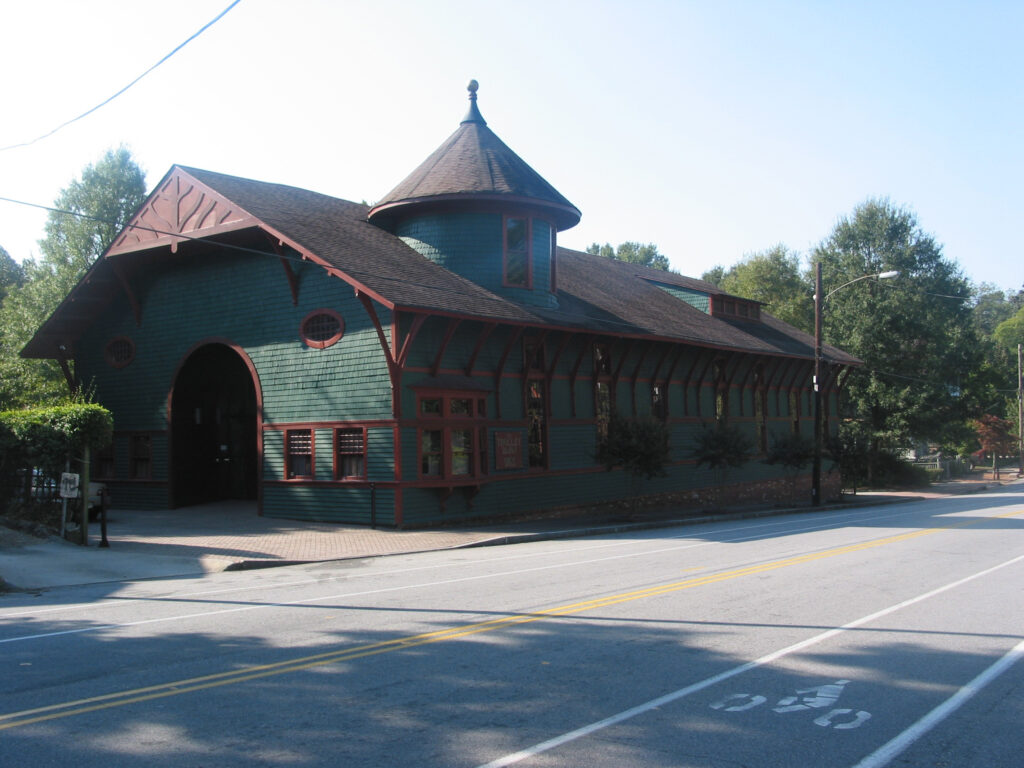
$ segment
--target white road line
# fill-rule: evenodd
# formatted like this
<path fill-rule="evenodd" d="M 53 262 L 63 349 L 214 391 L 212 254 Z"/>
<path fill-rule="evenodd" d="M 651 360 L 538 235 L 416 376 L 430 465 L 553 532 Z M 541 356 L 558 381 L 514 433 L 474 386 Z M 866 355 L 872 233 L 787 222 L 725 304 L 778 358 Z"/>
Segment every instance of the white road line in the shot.
<path fill-rule="evenodd" d="M 607 557 L 594 558 L 514 570 L 362 591 L 337 593 L 331 595 L 287 601 L 263 602 L 217 610 L 194 612 L 126 622 L 113 622 L 50 632 L 46 632 L 0 639 L 0 645 L 78 634 L 113 630 L 132 627 L 257 610 L 299 606 L 346 598 L 347 599 L 407 590 L 428 588 L 543 571 L 569 568 L 623 559 L 642 557 L 725 543 L 734 543 L 758 538 L 764 534 L 758 533 L 748 536 L 695 542 L 652 550 L 612 555 Z M 834 518 L 829 524 L 793 529 L 783 532 L 788 535 L 833 527 Z M 138 598 L 134 600 L 175 602 L 185 597 L 171 595 L 155 601 L 151 598 Z M 620 541 L 608 546 L 622 546 Z M 751 530 L 751 526 L 734 530 Z M 409 569 L 401 572 L 417 571 L 422 569 Z M 10 615 L 1 615 L 0 619 L 10 618 Z M 559 550 L 556 554 L 564 554 L 564 550 Z M 269 587 L 263 585 L 264 592 Z M 667 538 L 685 538 L 680 536 Z"/>
<path fill-rule="evenodd" d="M 252 591 L 265 592 L 269 587 L 265 584 L 259 584 L 192 592 L 122 598 L 0 613 L 0 620 L 25 616 L 34 616 L 50 613 L 83 610 L 93 612 L 99 607 L 117 607 L 130 605 L 136 602 L 169 600 Z M 601 543 L 591 543 L 541 552 L 519 553 L 487 559 L 492 563 L 541 557 L 563 556 L 567 553 L 621 547 L 649 543 L 648 539 L 632 539 Z M 911 510 L 871 515 L 857 514 L 855 509 L 846 514 L 835 516 L 829 515 L 827 521 L 821 524 L 809 526 L 797 526 L 772 535 L 785 535 L 840 527 L 836 524 L 849 520 L 867 520 L 872 521 L 909 515 Z M 454 563 L 446 563 L 369 573 L 345 573 L 344 579 L 390 576 L 427 570 L 436 570 L 478 564 L 466 562 Z M 718 533 L 730 533 L 734 531 L 752 531 L 764 528 L 776 528 L 794 524 L 791 520 L 761 522 L 719 529 Z M 323 583 L 323 579 L 304 579 L 268 586 L 275 589 Z M 701 546 L 722 543 L 733 543 L 757 536 L 748 536 L 731 539 L 711 540 L 699 542 Z M 687 526 L 686 533 L 661 537 L 666 540 L 694 538 L 692 526 Z M 336 561 L 323 561 L 306 565 L 326 565 Z M 438 551 L 444 553 L 450 553 L 458 550 L 451 549 Z M 425 553 L 407 553 L 411 556 Z"/>
<path fill-rule="evenodd" d="M 789 655 L 825 641 L 838 635 L 988 575 L 1024 560 L 1024 554 L 1015 558 L 855 620 L 726 671 L 603 719 L 479 766 L 476 768 L 502 768 L 522 761 L 681 699 L 751 670 L 769 664 Z M 862 765 L 856 768 L 880 768 L 884 763 Z M 1014 648 L 1010 655 L 1021 650 L 1023 643 Z"/>
<path fill-rule="evenodd" d="M 1022 641 L 1005 655 L 962 688 L 955 694 L 904 731 L 858 763 L 853 768 L 883 768 L 946 718 L 950 716 L 975 695 L 1024 656 L 1024 641 Z"/>

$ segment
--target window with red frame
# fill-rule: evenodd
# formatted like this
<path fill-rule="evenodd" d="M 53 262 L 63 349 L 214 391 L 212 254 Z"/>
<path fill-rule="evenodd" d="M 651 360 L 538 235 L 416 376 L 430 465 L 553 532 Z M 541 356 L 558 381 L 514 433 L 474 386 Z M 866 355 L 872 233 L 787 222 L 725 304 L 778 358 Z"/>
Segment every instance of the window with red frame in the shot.
<path fill-rule="evenodd" d="M 529 288 L 531 276 L 530 222 L 529 218 L 508 217 L 504 221 L 504 284 L 507 286 Z"/>
<path fill-rule="evenodd" d="M 344 322 L 340 314 L 331 309 L 319 309 L 312 312 L 303 319 L 300 329 L 300 335 L 306 345 L 316 349 L 323 349 L 331 346 L 341 339 L 344 333 Z"/>
<path fill-rule="evenodd" d="M 286 430 L 286 474 L 288 479 L 309 479 L 313 477 L 313 443 L 312 430 L 308 429 Z"/>
<path fill-rule="evenodd" d="M 366 431 L 362 428 L 340 428 L 335 430 L 335 457 L 336 479 L 365 479 L 366 471 L 365 457 L 366 453 Z"/>
<path fill-rule="evenodd" d="M 450 394 L 420 396 L 417 412 L 423 421 L 419 433 L 420 475 L 424 477 L 443 478 L 470 477 L 487 470 L 479 467 L 480 454 L 487 455 L 481 447 L 486 442 L 486 428 L 478 427 L 478 421 L 486 415 L 486 399 L 476 394 Z M 428 423 L 433 419 L 437 419 L 436 425 Z"/>

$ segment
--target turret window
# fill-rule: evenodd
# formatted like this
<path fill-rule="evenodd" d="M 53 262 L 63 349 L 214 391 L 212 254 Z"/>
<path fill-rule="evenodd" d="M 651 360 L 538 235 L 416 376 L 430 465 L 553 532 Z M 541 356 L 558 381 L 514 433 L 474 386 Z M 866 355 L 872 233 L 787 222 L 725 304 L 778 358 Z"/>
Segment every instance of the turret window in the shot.
<path fill-rule="evenodd" d="M 504 285 L 512 287 L 531 288 L 532 278 L 530 220 L 526 218 L 506 217 L 504 221 Z"/>

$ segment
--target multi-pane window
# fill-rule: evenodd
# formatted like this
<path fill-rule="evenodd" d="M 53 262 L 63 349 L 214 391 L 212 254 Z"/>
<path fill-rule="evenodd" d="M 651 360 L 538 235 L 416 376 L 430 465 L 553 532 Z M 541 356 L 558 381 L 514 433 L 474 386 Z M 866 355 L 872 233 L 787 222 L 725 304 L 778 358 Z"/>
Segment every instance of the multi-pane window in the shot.
<path fill-rule="evenodd" d="M 505 221 L 504 244 L 504 282 L 506 286 L 522 287 L 526 288 L 530 287 L 530 221 L 526 218 L 507 217 Z"/>
<path fill-rule="evenodd" d="M 487 428 L 478 426 L 480 420 L 486 416 L 486 405 L 485 398 L 467 394 L 463 395 L 433 395 L 420 397 L 418 410 L 420 418 L 424 420 L 419 432 L 420 475 L 424 477 L 451 478 L 472 476 L 487 471 L 481 464 L 487 460 L 486 448 Z"/>
<path fill-rule="evenodd" d="M 312 348 L 322 349 L 332 345 L 342 338 L 344 331 L 344 323 L 342 318 L 335 310 L 321 309 L 313 312 L 306 316 L 302 322 L 300 330 L 300 335 L 305 343 Z"/>
<path fill-rule="evenodd" d="M 287 478 L 292 479 L 313 477 L 313 444 L 312 431 L 308 429 L 286 430 L 286 456 Z"/>
<path fill-rule="evenodd" d="M 340 428 L 335 431 L 336 461 L 336 479 L 359 479 L 365 477 L 365 461 L 366 447 L 365 430 L 361 428 Z"/>
<path fill-rule="evenodd" d="M 151 445 L 151 436 L 147 434 L 134 434 L 130 436 L 129 475 L 132 479 L 150 479 L 152 470 Z"/>

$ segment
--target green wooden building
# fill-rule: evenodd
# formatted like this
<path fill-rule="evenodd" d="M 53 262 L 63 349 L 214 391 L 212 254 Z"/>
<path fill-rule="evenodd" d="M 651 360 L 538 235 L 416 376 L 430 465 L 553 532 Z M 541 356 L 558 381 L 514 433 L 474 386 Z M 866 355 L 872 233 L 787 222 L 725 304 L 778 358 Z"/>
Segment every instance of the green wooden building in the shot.
<path fill-rule="evenodd" d="M 725 294 L 707 282 L 561 248 L 557 234 L 579 223 L 580 212 L 490 131 L 478 108 L 472 83 L 468 113 L 452 136 L 373 208 L 304 190 L 178 166 L 172 167 L 133 219 L 23 350 L 25 357 L 58 359 L 71 383 L 89 385 L 115 418 L 114 444 L 93 462 L 93 475 L 107 483 L 118 508 L 168 508 L 229 499 L 253 499 L 260 514 L 283 518 L 409 526 L 602 502 L 628 495 L 622 472 L 607 472 L 594 456 L 612 414 L 653 416 L 669 424 L 672 465 L 668 476 L 648 482 L 645 491 L 697 499 L 715 480 L 691 458 L 692 437 L 705 424 L 724 419 L 743 427 L 763 453 L 774 435 L 812 432 L 813 339 L 764 313 L 757 302 Z M 733 490 L 753 499 L 782 493 L 781 470 L 754 460 L 732 476 Z M 833 426 L 841 374 L 858 361 L 826 346 L 825 399 Z M 825 473 L 826 494 L 838 491 L 837 473 Z"/>

